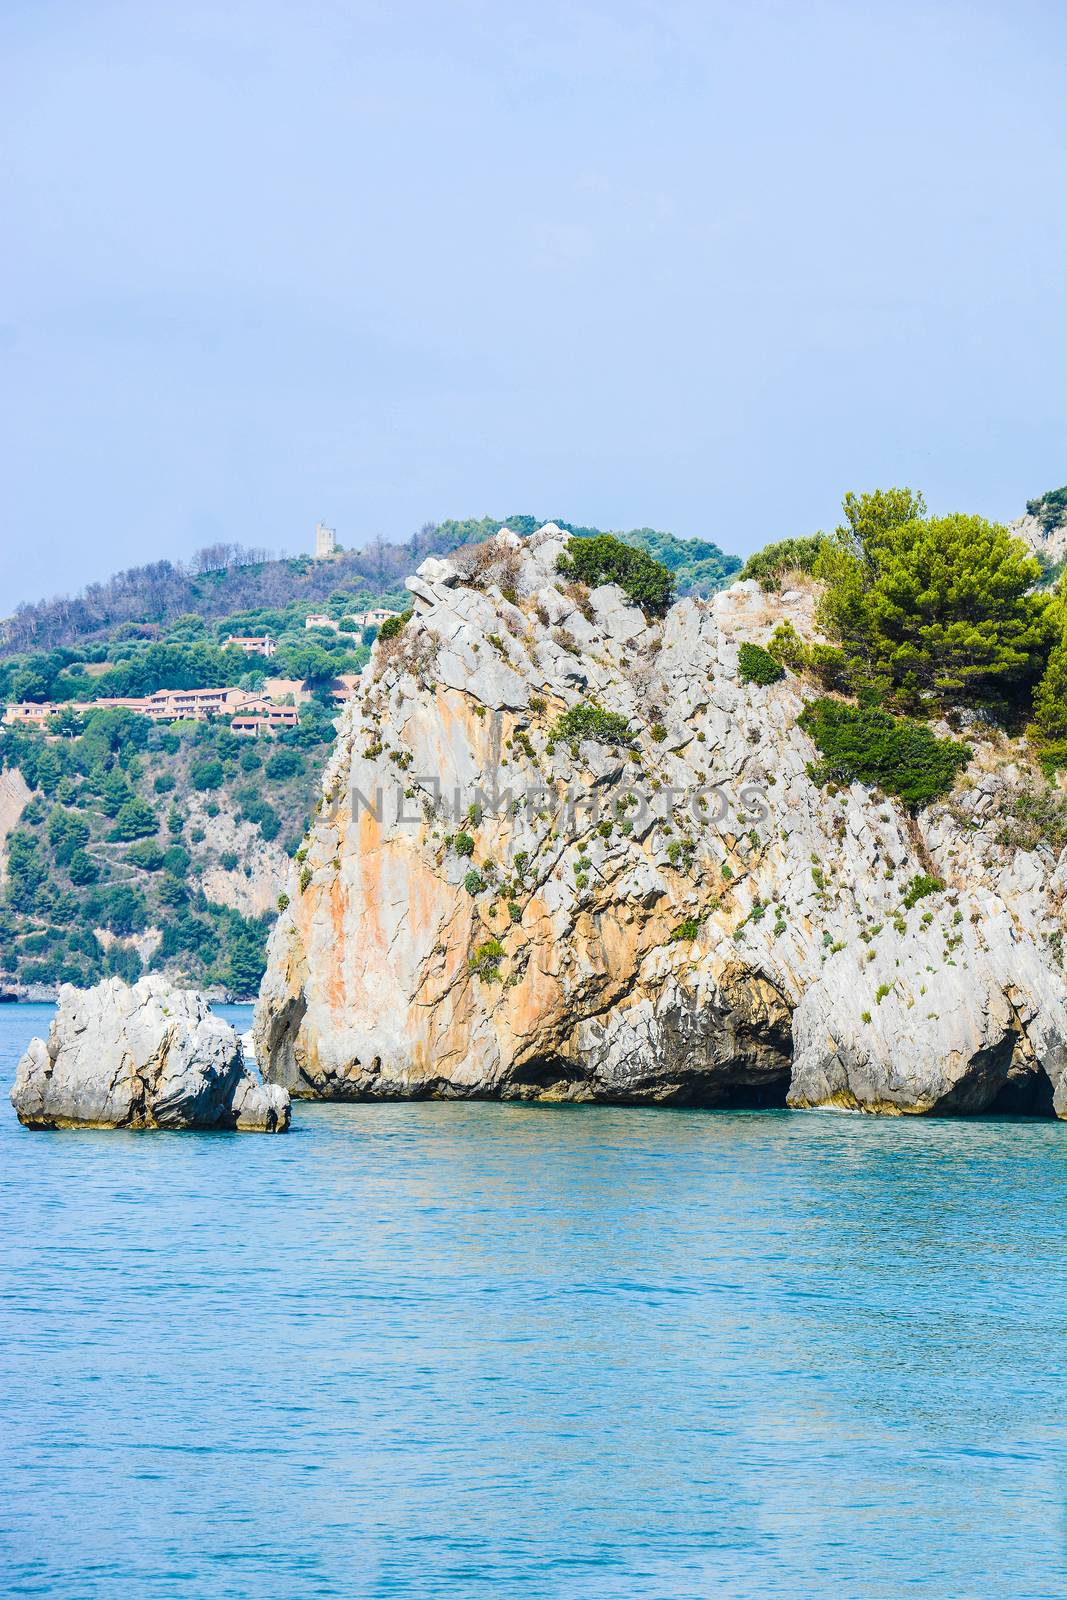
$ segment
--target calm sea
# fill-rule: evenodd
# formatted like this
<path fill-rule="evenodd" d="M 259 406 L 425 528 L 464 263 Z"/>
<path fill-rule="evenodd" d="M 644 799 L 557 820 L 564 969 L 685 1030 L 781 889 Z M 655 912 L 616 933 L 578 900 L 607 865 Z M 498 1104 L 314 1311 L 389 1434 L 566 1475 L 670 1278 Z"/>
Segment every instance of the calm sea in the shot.
<path fill-rule="evenodd" d="M 724 1113 L 444 1104 L 297 1107 L 290 1136 L 26 1133 L 5 1102 L 17 1055 L 51 1008 L 0 1007 L 0 1407 L 0 1537 L 5 1593 L 87 1600 L 310 1600 L 310 1596 L 615 1600 L 1054 1597 L 1067 1592 L 1064 1509 L 1067 1480 L 1067 1126 L 1052 1123 L 895 1121 L 779 1112 Z"/>

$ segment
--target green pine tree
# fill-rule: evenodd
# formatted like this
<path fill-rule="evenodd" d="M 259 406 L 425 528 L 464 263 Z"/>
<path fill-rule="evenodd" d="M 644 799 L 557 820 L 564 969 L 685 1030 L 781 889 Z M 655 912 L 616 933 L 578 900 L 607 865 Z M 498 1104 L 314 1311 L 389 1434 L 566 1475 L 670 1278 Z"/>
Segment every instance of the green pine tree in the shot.
<path fill-rule="evenodd" d="M 1067 635 L 1050 653 L 1045 672 L 1035 691 L 1033 705 L 1033 721 L 1026 732 L 1037 748 L 1042 763 L 1048 772 L 1067 769 Z"/>
<path fill-rule="evenodd" d="M 1041 573 L 1038 564 L 1006 529 L 977 516 L 959 514 L 927 518 L 922 497 L 907 489 L 845 497 L 847 527 L 841 528 L 819 565 L 827 586 L 820 614 L 823 625 L 842 642 L 857 681 L 866 681 L 912 705 L 1001 697 L 1023 689 L 1039 673 L 1051 637 L 1047 597 L 1032 592 Z"/>

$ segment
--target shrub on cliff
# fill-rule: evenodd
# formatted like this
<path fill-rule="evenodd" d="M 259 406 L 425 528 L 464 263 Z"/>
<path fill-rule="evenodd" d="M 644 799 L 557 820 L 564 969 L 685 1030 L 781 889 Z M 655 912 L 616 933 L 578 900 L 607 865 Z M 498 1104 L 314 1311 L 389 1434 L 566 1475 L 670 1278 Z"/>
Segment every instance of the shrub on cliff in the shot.
<path fill-rule="evenodd" d="M 48 837 L 53 850 L 54 860 L 60 865 L 67 865 L 77 850 L 83 848 L 89 840 L 91 831 L 88 822 L 75 812 L 66 810 L 61 806 L 56 806 L 50 814 L 48 826 Z"/>
<path fill-rule="evenodd" d="M 491 938 L 478 946 L 470 960 L 470 970 L 484 982 L 500 981 L 500 963 L 505 957 L 504 947 L 497 939 Z"/>
<path fill-rule="evenodd" d="M 847 657 L 840 648 L 821 642 L 806 643 L 798 634 L 791 621 L 787 620 L 776 626 L 767 649 L 775 660 L 797 673 L 808 673 L 826 688 L 848 692 L 850 686 Z"/>
<path fill-rule="evenodd" d="M 234 797 L 240 807 L 240 815 L 249 822 L 259 827 L 261 835 L 268 842 L 277 837 L 281 826 L 280 818 L 271 804 L 262 797 L 254 786 L 249 785 L 237 791 Z"/>
<path fill-rule="evenodd" d="M 126 884 L 116 884 L 97 894 L 91 908 L 93 914 L 103 926 L 118 935 L 138 933 L 144 930 L 148 921 L 147 903 L 141 891 Z"/>
<path fill-rule="evenodd" d="M 994 793 L 993 802 L 984 820 L 999 825 L 995 835 L 997 843 L 1007 848 L 1033 851 L 1044 845 L 1058 855 L 1067 847 L 1067 796 L 1053 786 L 1037 787 L 1028 782 L 1024 782 Z"/>
<path fill-rule="evenodd" d="M 742 682 L 754 684 L 758 686 L 768 686 L 781 680 L 784 676 L 783 666 L 766 649 L 756 644 L 746 641 L 740 645 L 738 656 L 739 675 Z"/>
<path fill-rule="evenodd" d="M 163 868 L 166 853 L 154 838 L 144 838 L 132 845 L 125 855 L 125 860 L 130 864 L 150 872 L 156 872 Z"/>
<path fill-rule="evenodd" d="M 924 873 L 913 876 L 903 898 L 903 905 L 905 909 L 912 909 L 919 899 L 944 890 L 944 882 L 937 877 Z"/>
<path fill-rule="evenodd" d="M 1050 774 L 1067 767 L 1067 634 L 1062 641 L 1051 651 L 1044 674 L 1035 691 L 1033 703 L 1033 720 L 1026 732 L 1035 746 L 1046 773 Z M 1056 608 L 1058 612 L 1061 603 L 1058 598 Z"/>
<path fill-rule="evenodd" d="M 95 883 L 100 875 L 99 869 L 84 849 L 76 849 L 73 854 L 69 863 L 68 870 L 71 881 L 75 886 L 82 887 Z"/>
<path fill-rule="evenodd" d="M 793 537 L 770 543 L 748 558 L 740 574 L 742 580 L 755 579 L 766 592 L 780 589 L 783 576 L 791 571 L 810 575 L 815 572 L 818 559 L 829 542 L 825 534 L 818 533 L 811 536 Z"/>
<path fill-rule="evenodd" d="M 645 553 L 607 534 L 601 534 L 591 538 L 570 538 L 566 552 L 559 557 L 557 565 L 560 572 L 592 587 L 607 583 L 618 584 L 633 604 L 639 605 L 648 615 L 660 615 L 668 609 L 673 597 L 673 577 L 669 569 Z"/>
<path fill-rule="evenodd" d="M 1038 519 L 1046 533 L 1050 533 L 1067 522 L 1067 486 L 1049 491 L 1039 498 L 1026 501 L 1026 511 Z"/>
<path fill-rule="evenodd" d="M 584 740 L 588 740 L 611 745 L 631 745 L 634 737 L 626 717 L 620 713 L 609 712 L 598 706 L 586 702 L 570 708 L 559 716 L 552 731 L 553 739 L 566 740 L 576 744 Z"/>
<path fill-rule="evenodd" d="M 159 820 L 153 808 L 145 801 L 135 796 L 124 803 L 117 814 L 114 827 L 109 836 L 113 841 L 130 841 L 153 836 L 158 832 Z"/>
<path fill-rule="evenodd" d="M 408 610 L 403 613 L 386 618 L 382 623 L 378 631 L 378 639 L 382 642 L 386 642 L 399 636 L 403 628 L 412 615 L 412 611 Z"/>
<path fill-rule="evenodd" d="M 271 755 L 264 769 L 266 778 L 277 781 L 299 775 L 304 771 L 305 763 L 299 752 L 293 749 L 282 747 Z"/>
<path fill-rule="evenodd" d="M 809 703 L 797 721 L 815 743 L 824 759 L 810 765 L 809 772 L 815 783 L 858 781 L 899 797 L 910 807 L 920 808 L 947 792 L 972 755 L 970 747 L 956 740 L 937 738 L 925 725 L 880 709 L 863 706 L 857 707 L 825 697 Z"/>
<path fill-rule="evenodd" d="M 199 792 L 207 792 L 221 788 L 224 781 L 224 770 L 220 761 L 214 757 L 207 757 L 192 764 L 190 771 L 190 780 L 193 788 Z"/>

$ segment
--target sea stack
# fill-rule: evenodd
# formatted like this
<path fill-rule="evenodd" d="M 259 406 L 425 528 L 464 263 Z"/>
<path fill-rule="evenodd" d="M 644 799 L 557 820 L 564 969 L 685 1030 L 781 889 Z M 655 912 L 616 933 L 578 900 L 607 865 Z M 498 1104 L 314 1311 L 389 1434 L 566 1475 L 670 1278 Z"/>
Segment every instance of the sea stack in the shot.
<path fill-rule="evenodd" d="M 148 976 L 131 986 L 113 977 L 86 991 L 62 985 L 47 1041 L 35 1037 L 19 1063 L 11 1098 L 20 1122 L 31 1128 L 228 1129 L 283 1133 L 290 1123 L 289 1095 L 283 1087 L 263 1083 L 245 1061 L 237 1034 L 228 1023 L 212 1014 L 207 1001 L 197 992 L 176 989 L 162 977 Z"/>

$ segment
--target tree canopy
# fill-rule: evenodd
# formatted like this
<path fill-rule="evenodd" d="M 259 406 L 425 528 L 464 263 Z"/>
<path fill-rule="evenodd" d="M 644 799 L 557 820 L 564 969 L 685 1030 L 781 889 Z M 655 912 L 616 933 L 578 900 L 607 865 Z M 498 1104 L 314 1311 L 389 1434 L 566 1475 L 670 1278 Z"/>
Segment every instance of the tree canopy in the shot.
<path fill-rule="evenodd" d="M 857 682 L 866 680 L 914 706 L 1009 696 L 1032 683 L 1041 670 L 1050 641 L 1046 596 L 1033 593 L 1041 573 L 1037 561 L 1004 527 L 970 514 L 928 518 L 922 496 L 906 488 L 845 497 L 846 521 L 818 560 L 817 571 L 826 584 L 819 621 L 840 641 Z"/>

